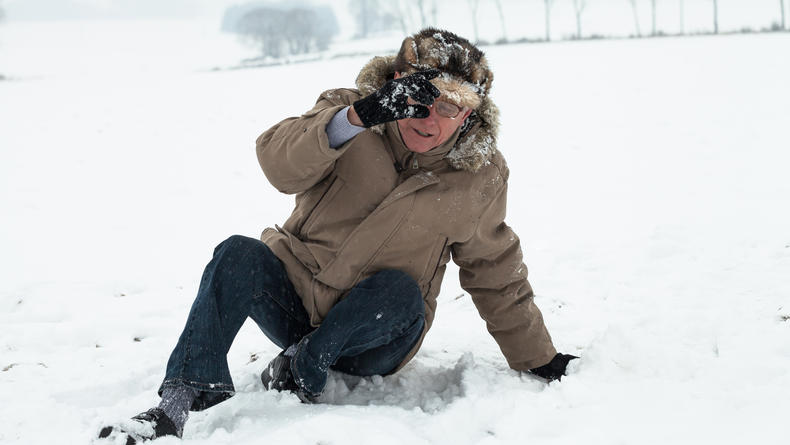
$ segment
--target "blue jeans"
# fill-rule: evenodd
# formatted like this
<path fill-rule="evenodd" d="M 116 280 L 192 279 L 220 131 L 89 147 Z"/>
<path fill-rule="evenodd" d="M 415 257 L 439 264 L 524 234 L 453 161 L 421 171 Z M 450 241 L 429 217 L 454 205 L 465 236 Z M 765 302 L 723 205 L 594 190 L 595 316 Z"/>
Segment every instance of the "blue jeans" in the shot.
<path fill-rule="evenodd" d="M 234 235 L 217 246 L 212 259 L 206 267 L 185 327 L 168 361 L 165 379 L 159 389 L 160 396 L 164 388 L 184 386 L 197 390 L 198 396 L 190 409 L 203 410 L 232 396 L 234 391 L 226 356 L 237 333 L 248 316 L 252 318 L 268 338 L 283 349 L 296 345 L 292 371 L 300 386 L 311 395 L 319 394 L 324 388 L 330 368 L 349 374 L 363 376 L 389 374 L 398 366 L 420 338 L 424 325 L 424 307 L 421 293 L 415 281 L 403 272 L 392 270 L 381 271 L 357 284 L 342 300 L 333 307 L 317 329 L 310 325 L 309 318 L 280 261 L 265 244 L 256 239 Z"/>

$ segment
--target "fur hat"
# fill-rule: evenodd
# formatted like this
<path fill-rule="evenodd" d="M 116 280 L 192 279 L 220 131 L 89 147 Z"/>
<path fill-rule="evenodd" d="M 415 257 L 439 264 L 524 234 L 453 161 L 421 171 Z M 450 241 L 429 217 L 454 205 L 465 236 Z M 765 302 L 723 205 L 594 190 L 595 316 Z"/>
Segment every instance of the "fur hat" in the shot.
<path fill-rule="evenodd" d="M 484 53 L 467 40 L 449 31 L 429 27 L 404 39 L 395 60 L 396 71 L 406 74 L 433 68 L 439 69 L 443 73 L 431 81 L 442 92 L 444 100 L 474 109 L 478 107 L 483 99 L 489 94 L 494 75 L 489 68 Z"/>
<path fill-rule="evenodd" d="M 395 72 L 410 73 L 432 68 L 439 68 L 444 74 L 431 80 L 440 90 L 446 100 L 474 109 L 464 123 L 454 147 L 445 157 L 454 168 L 474 172 L 488 164 L 497 151 L 497 138 L 499 126 L 499 110 L 488 95 L 493 77 L 482 52 L 466 40 L 446 31 L 428 28 L 404 40 L 401 49 L 397 55 L 373 57 L 361 70 L 356 80 L 357 88 L 362 96 L 369 95 L 383 86 L 387 80 L 392 79 Z M 371 128 L 375 133 L 384 134 L 385 125 L 381 124 Z"/>

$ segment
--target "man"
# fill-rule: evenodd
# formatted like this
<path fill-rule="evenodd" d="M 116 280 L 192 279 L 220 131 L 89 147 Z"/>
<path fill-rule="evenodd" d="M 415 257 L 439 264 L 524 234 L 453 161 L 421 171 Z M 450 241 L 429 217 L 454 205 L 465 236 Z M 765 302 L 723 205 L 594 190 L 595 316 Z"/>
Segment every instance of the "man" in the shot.
<path fill-rule="evenodd" d="M 448 32 L 429 28 L 405 39 L 397 56 L 373 58 L 359 73 L 357 88 L 325 91 L 311 110 L 299 117 L 285 119 L 257 139 L 257 155 L 265 175 L 279 191 L 296 195 L 296 208 L 283 226 L 264 230 L 260 241 L 235 235 L 219 245 L 206 269 L 184 331 L 168 362 L 159 406 L 139 415 L 128 425 L 103 428 L 99 437 L 128 432 L 130 444 L 166 435 L 180 436 L 189 410 L 203 410 L 234 395 L 226 355 L 236 334 L 247 317 L 251 317 L 274 343 L 283 349 L 261 375 L 265 388 L 295 392 L 303 402 L 315 402 L 326 384 L 329 369 L 362 376 L 392 374 L 414 357 L 433 321 L 444 268 L 451 258 L 460 268 L 460 279 L 512 368 L 533 373 L 550 380 L 560 379 L 573 356 L 557 353 L 533 298 L 517 237 L 504 222 L 508 169 L 496 145 L 498 111 L 488 96 L 494 77 L 482 52 L 466 40 Z"/>

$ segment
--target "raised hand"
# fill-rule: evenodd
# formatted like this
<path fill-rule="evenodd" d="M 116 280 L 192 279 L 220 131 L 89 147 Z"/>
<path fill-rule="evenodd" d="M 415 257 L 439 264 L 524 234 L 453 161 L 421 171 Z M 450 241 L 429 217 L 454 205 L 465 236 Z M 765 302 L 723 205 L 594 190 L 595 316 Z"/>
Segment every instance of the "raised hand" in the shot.
<path fill-rule="evenodd" d="M 364 127 L 369 127 L 386 122 L 408 118 L 427 118 L 431 111 L 425 106 L 419 104 L 431 105 L 442 93 L 429 81 L 440 74 L 439 70 L 433 69 L 414 73 L 410 75 L 387 81 L 379 90 L 357 101 L 353 105 L 354 110 L 362 122 Z M 413 103 L 409 103 L 408 98 L 412 99 Z"/>

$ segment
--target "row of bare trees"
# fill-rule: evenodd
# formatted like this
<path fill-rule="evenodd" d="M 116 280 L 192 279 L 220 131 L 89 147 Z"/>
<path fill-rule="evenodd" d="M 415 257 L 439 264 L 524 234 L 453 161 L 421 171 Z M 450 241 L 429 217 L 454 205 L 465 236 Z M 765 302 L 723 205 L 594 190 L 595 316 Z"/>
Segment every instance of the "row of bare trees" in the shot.
<path fill-rule="evenodd" d="M 330 7 L 316 8 L 296 1 L 290 2 L 283 0 L 280 4 L 255 2 L 246 6 L 237 6 L 227 9 L 223 29 L 237 32 L 259 46 L 263 55 L 275 58 L 288 54 L 301 54 L 326 49 L 332 36 L 339 31 Z M 349 7 L 355 21 L 358 38 L 366 38 L 380 31 L 400 30 L 405 35 L 417 29 L 438 23 L 440 1 L 448 4 L 449 0 L 350 0 Z M 685 34 L 685 0 L 621 0 L 624 7 L 631 6 L 636 36 L 642 37 L 643 33 L 639 19 L 639 4 L 648 1 L 651 9 L 651 19 L 650 36 L 660 35 L 657 23 L 657 9 L 671 1 L 677 1 L 681 34 Z M 576 28 L 574 38 L 582 39 L 583 15 L 596 0 L 543 0 L 545 19 L 545 41 L 551 41 L 551 13 L 555 5 L 561 1 L 572 7 Z M 480 8 L 495 8 L 501 24 L 501 36 L 496 42 L 507 42 L 506 11 L 502 0 L 465 0 L 472 20 L 474 41 L 480 42 L 478 20 Z M 705 0 L 710 2 L 713 15 L 713 33 L 719 33 L 718 10 L 718 0 Z M 789 0 L 779 0 L 781 16 L 781 29 L 786 29 L 784 2 Z"/>
<path fill-rule="evenodd" d="M 575 38 L 582 39 L 582 16 L 591 0 L 571 0 L 575 16 L 576 28 Z M 551 11 L 557 0 L 543 0 L 545 17 L 545 40 L 551 40 Z M 650 35 L 655 36 L 659 34 L 656 17 L 657 17 L 658 0 L 649 0 L 651 9 L 651 30 Z M 477 33 L 477 12 L 481 0 L 467 0 L 472 17 L 475 40 L 479 40 Z M 637 36 L 642 36 L 638 11 L 638 0 L 627 0 L 632 9 L 636 33 Z M 679 24 L 680 34 L 685 34 L 685 0 L 677 0 L 679 4 Z M 713 27 L 714 33 L 719 34 L 718 7 L 718 0 L 710 0 L 713 14 Z M 502 9 L 501 0 L 493 0 L 498 10 L 502 25 L 502 39 L 507 40 L 504 21 L 504 14 Z M 779 0 L 780 10 L 780 30 L 787 30 L 784 0 Z"/>
<path fill-rule="evenodd" d="M 417 28 L 437 23 L 437 0 L 351 0 L 350 6 L 355 15 L 359 38 L 368 37 L 373 29 L 386 30 L 400 28 L 405 35 Z M 499 16 L 501 25 L 501 36 L 498 41 L 507 41 L 508 37 L 505 24 L 505 12 L 501 0 L 465 0 L 472 20 L 473 36 L 475 41 L 480 42 L 478 20 L 480 7 L 495 7 Z M 657 11 L 661 2 L 678 1 L 680 35 L 685 33 L 685 0 L 649 0 L 651 12 L 651 23 L 650 36 L 656 36 L 660 34 L 657 23 Z M 576 26 L 575 38 L 582 39 L 583 14 L 594 0 L 564 0 L 572 3 Z M 543 0 L 545 19 L 545 40 L 551 40 L 551 12 L 558 0 Z M 622 0 L 632 8 L 636 36 L 642 37 L 643 33 L 640 25 L 638 7 L 641 0 Z M 713 16 L 713 32 L 719 34 L 718 0 L 710 0 Z M 781 29 L 786 29 L 784 0 L 779 0 L 780 7 Z M 430 18 L 426 12 L 430 11 Z"/>
<path fill-rule="evenodd" d="M 375 32 L 399 29 L 405 34 L 409 34 L 413 29 L 421 28 L 438 23 L 438 0 L 350 0 L 349 7 L 353 15 L 357 30 L 356 37 L 365 39 Z"/>

